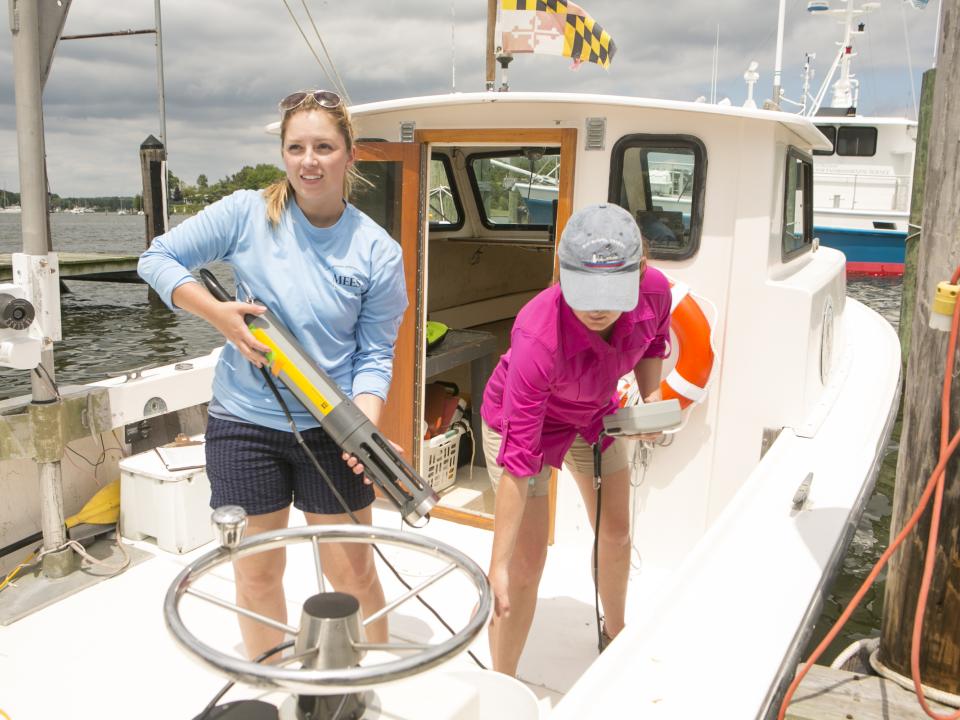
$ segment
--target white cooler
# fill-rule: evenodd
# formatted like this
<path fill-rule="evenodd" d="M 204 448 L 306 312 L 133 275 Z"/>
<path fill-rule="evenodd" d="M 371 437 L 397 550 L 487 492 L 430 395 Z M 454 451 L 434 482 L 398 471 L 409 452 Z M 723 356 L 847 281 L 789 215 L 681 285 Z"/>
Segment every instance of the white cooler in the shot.
<path fill-rule="evenodd" d="M 210 502 L 211 490 L 204 468 L 169 470 L 155 450 L 124 458 L 119 464 L 121 475 L 121 499 L 120 518 L 122 536 L 134 540 L 140 540 L 148 536 L 155 538 L 159 547 L 170 552 L 185 553 L 198 547 L 213 539 Z"/>

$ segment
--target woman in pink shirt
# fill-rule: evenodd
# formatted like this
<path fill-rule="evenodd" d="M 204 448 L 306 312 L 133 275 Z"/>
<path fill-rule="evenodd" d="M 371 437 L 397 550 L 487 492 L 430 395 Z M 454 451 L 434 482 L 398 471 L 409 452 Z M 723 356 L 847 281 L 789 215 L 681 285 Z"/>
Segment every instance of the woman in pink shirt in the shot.
<path fill-rule="evenodd" d="M 598 441 L 604 416 L 615 411 L 618 379 L 633 370 L 645 401 L 658 401 L 662 359 L 668 352 L 671 297 L 668 280 L 657 270 L 646 267 L 641 232 L 628 212 L 616 205 L 595 205 L 574 212 L 565 228 L 559 244 L 560 283 L 539 293 L 519 312 L 512 330 L 510 350 L 503 355 L 486 386 L 481 410 L 488 471 L 496 491 L 494 539 L 489 577 L 495 597 L 495 613 L 489 629 L 494 669 L 514 676 L 532 621 L 547 548 L 549 512 L 547 494 L 551 469 L 567 465 L 577 483 L 592 524 L 596 508 L 592 446 Z M 603 633 L 606 643 L 622 630 L 629 568 L 629 467 L 624 441 L 605 438 L 602 444 L 602 497 L 598 578 L 599 592 L 605 614 Z"/>

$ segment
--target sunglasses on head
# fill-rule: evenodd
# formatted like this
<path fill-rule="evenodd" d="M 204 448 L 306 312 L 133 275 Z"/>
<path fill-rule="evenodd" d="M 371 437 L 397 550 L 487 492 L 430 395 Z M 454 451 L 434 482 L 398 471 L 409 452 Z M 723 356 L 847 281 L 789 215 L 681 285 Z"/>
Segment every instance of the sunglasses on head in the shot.
<path fill-rule="evenodd" d="M 311 91 L 299 91 L 291 94 L 282 99 L 279 103 L 279 108 L 282 115 L 295 109 L 304 103 L 308 97 L 312 96 L 314 100 L 319 106 L 330 109 L 338 107 L 342 104 L 342 99 L 337 93 L 327 90 L 315 90 Z"/>

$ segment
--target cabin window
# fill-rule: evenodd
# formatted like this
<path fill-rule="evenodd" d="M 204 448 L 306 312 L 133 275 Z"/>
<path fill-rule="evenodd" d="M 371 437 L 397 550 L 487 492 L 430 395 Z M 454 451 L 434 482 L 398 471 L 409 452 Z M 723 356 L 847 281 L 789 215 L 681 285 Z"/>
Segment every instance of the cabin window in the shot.
<path fill-rule="evenodd" d="M 841 156 L 847 156 L 870 157 L 876 155 L 877 138 L 878 132 L 876 127 L 863 127 L 845 126 L 839 128 L 835 145 L 837 154 Z"/>
<path fill-rule="evenodd" d="M 429 230 L 444 231 L 451 231 L 460 229 L 463 225 L 463 212 L 460 197 L 455 183 L 450 159 L 447 155 L 440 153 L 433 153 L 431 157 L 430 169 L 429 210 Z"/>
<path fill-rule="evenodd" d="M 785 182 L 784 207 L 782 238 L 782 258 L 784 262 L 802 253 L 811 247 L 813 228 L 813 205 L 812 201 L 813 183 L 813 170 L 812 161 L 794 148 L 789 148 L 787 155 Z"/>
<path fill-rule="evenodd" d="M 537 147 L 487 153 L 471 154 L 467 159 L 467 171 L 483 225 L 490 229 L 508 229 L 526 231 L 548 231 L 554 224 L 555 208 L 559 193 L 560 161 L 559 148 Z"/>
<path fill-rule="evenodd" d="M 813 153 L 816 156 L 828 156 L 834 154 L 836 147 L 837 128 L 832 125 L 816 125 L 817 129 L 827 138 L 832 146 L 830 150 L 814 150 Z"/>
<path fill-rule="evenodd" d="M 683 259 L 693 256 L 698 249 L 702 220 L 706 165 L 706 150 L 698 139 L 688 136 L 659 136 L 638 134 L 622 137 L 613 148 L 608 199 L 629 211 L 636 220 L 647 242 L 649 256 L 656 259 Z"/>

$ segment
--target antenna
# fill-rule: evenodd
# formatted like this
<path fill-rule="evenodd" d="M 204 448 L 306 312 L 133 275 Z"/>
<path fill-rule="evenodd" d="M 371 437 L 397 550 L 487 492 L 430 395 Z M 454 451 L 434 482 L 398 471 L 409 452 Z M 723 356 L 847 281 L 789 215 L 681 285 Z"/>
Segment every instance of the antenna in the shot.
<path fill-rule="evenodd" d="M 771 101 L 774 109 L 780 109 L 780 103 L 782 95 L 781 75 L 785 18 L 785 8 L 786 0 L 779 0 L 776 53 L 775 54 L 775 60 L 773 90 Z"/>
<path fill-rule="evenodd" d="M 747 99 L 743 104 L 743 108 L 756 109 L 757 106 L 753 96 L 754 92 L 754 87 L 759 78 L 759 73 L 757 71 L 759 65 L 757 61 L 751 61 L 746 72 L 742 75 L 747 85 Z"/>
<path fill-rule="evenodd" d="M 451 92 L 456 93 L 456 79 L 455 75 L 456 57 L 455 30 L 455 0 L 451 0 Z"/>
<path fill-rule="evenodd" d="M 840 76 L 833 85 L 833 96 L 830 105 L 835 108 L 850 108 L 855 106 L 858 99 L 858 82 L 850 71 L 850 63 L 855 54 L 853 46 L 853 36 L 865 33 L 864 23 L 858 20 L 855 28 L 853 20 L 878 8 L 881 3 L 873 1 L 864 2 L 858 7 L 854 7 L 854 0 L 844 0 L 844 8 L 831 9 L 826 0 L 809 0 L 807 10 L 812 13 L 843 16 L 839 24 L 844 27 L 844 38 L 839 44 L 838 52 L 829 71 L 826 75 L 808 114 L 815 115 L 819 109 L 824 98 L 828 86 L 838 68 L 840 69 Z"/>
<path fill-rule="evenodd" d="M 812 62 L 816 57 L 816 53 L 805 53 L 805 60 L 802 75 L 803 80 L 802 93 L 802 106 L 801 115 L 807 115 L 807 103 L 808 99 L 813 99 L 810 95 L 810 91 L 811 81 L 815 73 Z"/>
<path fill-rule="evenodd" d="M 720 27 L 718 23 L 716 31 L 716 38 L 713 58 L 713 62 L 711 78 L 711 87 L 710 102 L 711 104 L 716 102 L 717 92 L 718 70 L 719 41 Z"/>

